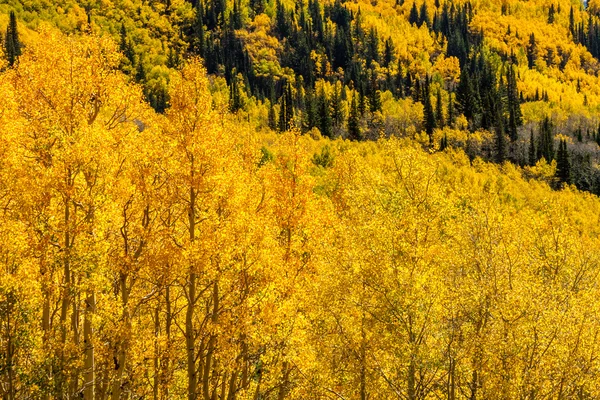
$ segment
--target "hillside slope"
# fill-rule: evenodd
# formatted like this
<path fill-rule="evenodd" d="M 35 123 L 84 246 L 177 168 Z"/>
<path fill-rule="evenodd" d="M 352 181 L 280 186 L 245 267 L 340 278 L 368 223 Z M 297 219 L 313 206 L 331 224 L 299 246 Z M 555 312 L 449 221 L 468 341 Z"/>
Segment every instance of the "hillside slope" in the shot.
<path fill-rule="evenodd" d="M 600 194 L 599 152 L 600 132 L 598 114 L 600 104 L 599 79 L 600 34 L 596 3 L 592 2 L 586 11 L 578 0 L 415 2 L 405 0 L 326 2 L 317 0 L 306 2 L 270 0 L 233 1 L 217 0 L 117 0 L 106 3 L 92 0 L 28 1 L 10 0 L 0 6 L 0 14 L 14 11 L 24 33 L 48 23 L 70 34 L 90 32 L 115 38 L 124 56 L 119 68 L 143 85 L 145 96 L 160 113 L 168 106 L 167 82 L 186 57 L 201 55 L 212 78 L 212 93 L 223 100 L 241 120 L 250 120 L 256 129 L 288 130 L 292 125 L 312 134 L 361 140 L 393 136 L 417 137 L 424 131 L 432 148 L 461 147 L 471 156 L 500 162 L 508 160 L 520 165 L 535 165 L 541 158 L 558 160 L 557 185 L 573 182 L 578 188 Z"/>
<path fill-rule="evenodd" d="M 596 398 L 600 397 L 599 333 L 600 199 L 571 187 L 553 191 L 555 170 L 544 161 L 522 169 L 510 163 L 498 165 L 469 157 L 460 149 L 433 150 L 413 139 L 391 137 L 369 142 L 310 137 L 296 128 L 280 133 L 255 131 L 254 124 L 229 113 L 199 59 L 189 59 L 169 73 L 169 109 L 158 114 L 144 100 L 144 90 L 121 71 L 122 56 L 115 41 L 93 35 L 67 35 L 40 25 L 13 66 L 0 71 L 0 311 L 0 393 L 3 398 L 166 399 L 435 399 Z"/>

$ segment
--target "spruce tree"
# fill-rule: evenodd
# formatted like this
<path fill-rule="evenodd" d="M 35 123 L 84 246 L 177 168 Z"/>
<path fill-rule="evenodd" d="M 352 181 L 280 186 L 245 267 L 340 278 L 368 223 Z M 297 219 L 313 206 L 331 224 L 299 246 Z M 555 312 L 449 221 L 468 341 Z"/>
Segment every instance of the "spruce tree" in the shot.
<path fill-rule="evenodd" d="M 512 65 L 509 65 L 507 72 L 507 105 L 509 116 L 509 135 L 512 142 L 517 141 L 518 137 L 517 127 L 522 125 L 522 115 L 516 81 L 516 75 Z"/>
<path fill-rule="evenodd" d="M 393 42 L 391 38 L 388 38 L 385 42 L 383 66 L 389 68 L 393 62 L 395 58 L 395 48 Z"/>
<path fill-rule="evenodd" d="M 419 23 L 419 13 L 416 4 L 416 2 L 413 2 L 412 8 L 411 8 L 409 16 L 409 23 L 413 25 L 418 25 Z"/>
<path fill-rule="evenodd" d="M 318 107 L 318 111 L 319 127 L 320 131 L 323 136 L 331 138 L 332 136 L 332 122 L 330 110 L 330 105 L 323 87 L 322 86 L 319 94 Z"/>
<path fill-rule="evenodd" d="M 424 117 L 424 124 L 425 130 L 429 138 L 430 145 L 433 144 L 433 132 L 435 128 L 435 123 L 436 119 L 431 101 L 429 77 L 427 75 L 425 82 L 423 93 Z"/>
<path fill-rule="evenodd" d="M 444 115 L 443 113 L 442 98 L 441 91 L 439 88 L 436 94 L 436 126 L 440 129 L 444 127 L 445 121 Z"/>
<path fill-rule="evenodd" d="M 455 118 L 454 93 L 450 92 L 449 93 L 448 109 L 447 116 L 447 120 L 446 125 L 452 127 L 454 126 Z"/>
<path fill-rule="evenodd" d="M 240 0 L 234 0 L 233 5 L 233 9 L 230 16 L 232 29 L 237 30 L 243 28 L 243 24 L 241 12 L 241 7 Z"/>
<path fill-rule="evenodd" d="M 428 11 L 426 2 L 423 2 L 423 3 L 420 10 L 419 21 L 419 27 L 423 25 L 427 26 L 428 28 L 431 27 L 431 22 Z"/>
<path fill-rule="evenodd" d="M 561 183 L 571 184 L 571 168 L 568 153 L 567 145 L 566 140 L 562 139 L 559 144 L 557 155 L 557 166 L 556 175 Z"/>
<path fill-rule="evenodd" d="M 360 140 L 361 136 L 360 128 L 359 123 L 359 112 L 357 103 L 356 98 L 356 94 L 357 93 L 353 94 L 348 119 L 347 125 L 348 133 L 348 138 L 351 140 Z"/>
<path fill-rule="evenodd" d="M 545 158 L 548 163 L 555 158 L 554 143 L 553 122 L 546 116 L 540 125 L 539 142 L 537 149 L 537 159 Z"/>
<path fill-rule="evenodd" d="M 549 9 L 548 14 L 548 20 L 547 18 L 548 24 L 550 24 L 554 23 L 555 17 L 555 8 L 554 4 L 552 4 Z"/>
<path fill-rule="evenodd" d="M 9 66 L 13 66 L 16 61 L 21 54 L 22 53 L 17 24 L 16 14 L 11 10 L 9 18 L 9 23 L 7 27 L 7 31 L 5 41 L 5 52 L 6 56 Z"/>
<path fill-rule="evenodd" d="M 343 121 L 343 116 L 341 102 L 341 95 L 339 85 L 340 87 L 339 81 L 333 85 L 333 91 L 331 99 L 331 114 L 333 125 L 337 127 L 341 125 Z"/>
<path fill-rule="evenodd" d="M 196 53 L 202 57 L 204 57 L 205 43 L 205 37 L 204 14 L 204 10 L 203 1 L 199 0 L 196 9 L 196 16 L 194 29 L 195 39 L 194 49 Z"/>
<path fill-rule="evenodd" d="M 269 103 L 268 120 L 268 124 L 270 129 L 275 131 L 278 127 L 276 121 L 276 116 L 273 101 L 270 101 Z"/>
<path fill-rule="evenodd" d="M 537 59 L 537 45 L 536 41 L 535 36 L 532 32 L 529 39 L 529 43 L 527 47 L 527 53 L 528 65 L 530 69 L 534 68 L 535 67 L 535 63 Z"/>
<path fill-rule="evenodd" d="M 571 5 L 569 16 L 569 30 L 571 34 L 574 39 L 576 38 L 575 26 L 574 17 L 574 10 L 572 6 Z"/>
<path fill-rule="evenodd" d="M 371 78 L 369 82 L 369 99 L 370 111 L 373 113 L 380 111 L 382 106 L 381 101 L 381 93 L 378 86 L 377 80 L 377 76 L 375 70 L 372 70 L 370 74 Z"/>

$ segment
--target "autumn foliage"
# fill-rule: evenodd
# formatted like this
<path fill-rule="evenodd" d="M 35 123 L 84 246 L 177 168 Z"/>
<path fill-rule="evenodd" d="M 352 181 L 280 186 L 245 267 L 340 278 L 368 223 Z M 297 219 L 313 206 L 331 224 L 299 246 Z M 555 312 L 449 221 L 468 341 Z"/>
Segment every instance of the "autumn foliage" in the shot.
<path fill-rule="evenodd" d="M 415 141 L 392 138 L 371 142 L 313 139 L 294 130 L 282 134 L 258 133 L 226 112 L 227 105 L 210 93 L 211 85 L 200 60 L 190 59 L 169 79 L 169 110 L 157 115 L 144 100 L 143 90 L 118 70 L 120 54 L 113 41 L 93 36 L 75 37 L 41 29 L 39 39 L 27 45 L 15 66 L 0 72 L 0 395 L 6 399 L 319 399 L 469 399 L 597 398 L 600 394 L 600 365 L 598 360 L 600 239 L 598 197 L 568 188 L 554 192 L 544 180 L 546 163 L 523 170 L 510 164 L 493 165 L 451 149 L 430 155 Z"/>

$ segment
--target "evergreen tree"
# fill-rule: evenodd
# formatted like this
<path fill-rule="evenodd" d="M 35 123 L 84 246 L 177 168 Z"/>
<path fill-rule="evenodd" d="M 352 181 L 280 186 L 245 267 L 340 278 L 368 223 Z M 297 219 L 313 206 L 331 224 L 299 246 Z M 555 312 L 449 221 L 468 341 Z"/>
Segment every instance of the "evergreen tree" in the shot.
<path fill-rule="evenodd" d="M 419 23 L 419 13 L 416 4 L 416 2 L 413 2 L 412 8 L 411 8 L 409 16 L 409 23 L 413 25 L 418 25 Z"/>
<path fill-rule="evenodd" d="M 233 9 L 230 15 L 230 23 L 232 27 L 232 29 L 237 30 L 242 28 L 243 24 L 241 12 L 241 7 L 240 0 L 234 0 L 233 3 Z"/>
<path fill-rule="evenodd" d="M 377 32 L 373 26 L 369 32 L 367 44 L 367 53 L 366 55 L 367 67 L 371 66 L 372 61 L 379 62 L 379 38 Z"/>
<path fill-rule="evenodd" d="M 442 98 L 441 91 L 439 88 L 436 94 L 436 125 L 439 129 L 443 128 L 445 123 L 445 119 L 443 113 Z"/>
<path fill-rule="evenodd" d="M 452 127 L 454 126 L 455 118 L 454 93 L 450 92 L 449 93 L 448 109 L 447 116 L 447 120 L 446 125 Z"/>
<path fill-rule="evenodd" d="M 405 79 L 402 68 L 401 62 L 399 59 L 397 69 L 394 85 L 395 87 L 395 94 L 397 98 L 404 98 L 405 94 L 404 88 L 405 84 Z"/>
<path fill-rule="evenodd" d="M 456 99 L 459 105 L 460 110 L 467 120 L 472 121 L 479 112 L 479 105 L 476 93 L 469 73 L 464 68 L 461 72 L 460 82 L 457 88 Z"/>
<path fill-rule="evenodd" d="M 377 77 L 375 70 L 371 70 L 370 73 L 371 78 L 369 82 L 369 99 L 370 111 L 373 113 L 380 111 L 382 106 L 381 101 L 381 93 L 378 86 Z"/>
<path fill-rule="evenodd" d="M 277 130 L 278 127 L 276 123 L 276 116 L 273 101 L 270 101 L 269 103 L 268 120 L 268 124 L 270 129 L 273 130 Z"/>
<path fill-rule="evenodd" d="M 424 124 L 425 130 L 429 138 L 430 145 L 433 144 L 433 132 L 435 128 L 436 117 L 433 108 L 431 101 L 430 88 L 430 83 L 428 75 L 425 81 L 423 92 L 424 118 Z"/>
<path fill-rule="evenodd" d="M 448 144 L 447 133 L 446 135 L 445 133 L 440 142 L 440 151 L 444 151 L 448 146 Z"/>
<path fill-rule="evenodd" d="M 239 85 L 239 81 L 241 77 L 237 73 L 235 67 L 232 72 L 232 76 L 231 80 L 230 91 L 229 107 L 231 112 L 235 112 L 239 110 L 242 106 L 241 101 L 241 95 Z"/>
<path fill-rule="evenodd" d="M 275 19 L 275 26 L 276 30 L 280 37 L 284 38 L 288 37 L 291 33 L 291 28 L 285 8 L 283 4 L 280 0 L 276 0 L 275 11 L 276 12 Z"/>
<path fill-rule="evenodd" d="M 356 94 L 353 94 L 348 119 L 347 125 L 348 133 L 348 138 L 351 140 L 360 140 L 361 136 L 360 128 L 359 123 L 359 112 L 357 103 L 356 98 Z"/>
<path fill-rule="evenodd" d="M 199 0 L 196 9 L 196 16 L 194 28 L 195 42 L 193 44 L 195 52 L 202 57 L 204 57 L 205 43 L 205 37 L 204 14 L 204 10 L 203 1 Z"/>
<path fill-rule="evenodd" d="M 319 95 L 318 106 L 319 128 L 320 131 L 323 136 L 331 138 L 332 136 L 332 122 L 330 110 L 330 105 L 323 87 L 322 86 Z"/>
<path fill-rule="evenodd" d="M 571 6 L 569 16 L 569 30 L 571 34 L 574 39 L 576 38 L 575 26 L 574 15 L 574 11 L 573 6 Z"/>
<path fill-rule="evenodd" d="M 528 65 L 530 69 L 531 69 L 535 67 L 535 63 L 537 59 L 537 45 L 535 37 L 533 33 L 532 32 L 529 39 L 529 43 L 527 47 L 527 53 Z"/>
<path fill-rule="evenodd" d="M 16 15 L 12 10 L 9 16 L 9 23 L 7 27 L 5 42 L 5 53 L 9 66 L 13 66 L 18 58 L 22 53 L 21 45 L 19 37 Z"/>
<path fill-rule="evenodd" d="M 512 142 L 516 141 L 518 137 L 517 127 L 522 125 L 522 115 L 518 93 L 515 74 L 513 67 L 509 64 L 507 71 L 507 88 L 506 92 L 507 98 L 507 107 L 509 115 L 509 135 Z"/>
<path fill-rule="evenodd" d="M 287 100 L 285 95 L 286 94 L 282 95 L 279 102 L 280 106 L 279 111 L 279 115 L 278 130 L 281 132 L 287 131 L 289 127 L 288 121 L 286 119 L 286 114 Z"/>
<path fill-rule="evenodd" d="M 423 25 L 428 26 L 426 27 L 431 27 L 431 22 L 428 11 L 426 2 L 423 2 L 423 3 L 420 10 L 419 21 L 419 27 Z"/>
<path fill-rule="evenodd" d="M 548 20 L 547 18 L 548 24 L 550 24 L 554 23 L 555 17 L 555 8 L 554 4 L 552 4 L 549 9 L 548 14 Z"/>
<path fill-rule="evenodd" d="M 539 160 L 543 157 L 549 162 L 553 160 L 555 156 L 554 147 L 554 141 L 553 124 L 550 118 L 546 117 L 540 124 L 539 140 L 538 141 L 539 143 L 537 147 L 537 159 Z"/>
<path fill-rule="evenodd" d="M 358 106 L 361 117 L 362 115 L 363 117 L 366 112 L 366 97 L 364 91 L 364 86 L 361 84 L 359 84 L 359 91 L 358 89 L 359 95 L 359 104 Z"/>
<path fill-rule="evenodd" d="M 556 175 L 561 183 L 571 184 L 571 168 L 568 153 L 567 144 L 565 139 L 561 139 L 559 145 L 557 156 L 557 166 Z"/>
<path fill-rule="evenodd" d="M 283 132 L 291 129 L 293 118 L 293 97 L 292 93 L 291 84 L 288 82 L 286 85 L 280 100 L 279 125 L 279 130 Z"/>
<path fill-rule="evenodd" d="M 389 68 L 392 64 L 394 62 L 395 56 L 395 48 L 393 42 L 391 38 L 388 38 L 385 42 L 384 53 L 383 66 Z"/>
<path fill-rule="evenodd" d="M 343 121 L 343 115 L 341 101 L 341 90 L 339 81 L 333 85 L 333 90 L 331 100 L 331 114 L 333 125 L 337 127 L 341 125 Z"/>
<path fill-rule="evenodd" d="M 305 97 L 305 105 L 306 111 L 305 126 L 307 130 L 311 129 L 318 126 L 318 117 L 317 102 L 313 91 L 309 90 Z"/>

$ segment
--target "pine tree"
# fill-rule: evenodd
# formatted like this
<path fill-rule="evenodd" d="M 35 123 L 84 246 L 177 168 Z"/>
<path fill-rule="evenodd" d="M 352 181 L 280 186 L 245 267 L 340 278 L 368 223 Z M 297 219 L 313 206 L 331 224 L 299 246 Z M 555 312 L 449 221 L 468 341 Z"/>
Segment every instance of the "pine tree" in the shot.
<path fill-rule="evenodd" d="M 431 101 L 429 76 L 427 76 L 425 82 L 423 93 L 424 117 L 424 124 L 425 130 L 429 138 L 430 145 L 433 144 L 433 132 L 435 128 L 436 123 L 436 119 L 435 115 Z"/>
<path fill-rule="evenodd" d="M 380 111 L 382 106 L 381 101 L 381 92 L 380 92 L 377 80 L 377 75 L 374 69 L 370 71 L 370 75 L 371 79 L 369 81 L 369 101 L 370 111 L 373 113 Z"/>
<path fill-rule="evenodd" d="M 12 10 L 10 13 L 5 42 L 5 51 L 6 57 L 8 61 L 9 66 L 13 66 L 18 58 L 22 53 L 21 45 L 19 37 L 16 15 Z"/>
<path fill-rule="evenodd" d="M 556 175 L 559 179 L 561 183 L 571 184 L 571 168 L 568 153 L 567 145 L 566 140 L 562 139 L 559 144 L 557 155 L 557 164 Z"/>
<path fill-rule="evenodd" d="M 231 25 L 234 30 L 242 29 L 243 25 L 242 17 L 241 12 L 241 7 L 240 0 L 234 0 L 233 5 L 233 9 L 230 16 L 231 21 Z"/>
<path fill-rule="evenodd" d="M 441 91 L 439 88 L 436 94 L 436 126 L 440 129 L 444 127 L 445 121 L 444 115 L 443 113 L 442 98 Z"/>
<path fill-rule="evenodd" d="M 448 146 L 448 144 L 447 133 L 446 135 L 445 133 L 440 142 L 440 151 L 444 151 Z"/>
<path fill-rule="evenodd" d="M 460 112 L 466 117 L 468 121 L 472 121 L 479 112 L 479 103 L 472 82 L 470 74 L 464 68 L 461 72 L 460 82 L 457 88 L 456 99 L 460 108 Z"/>
<path fill-rule="evenodd" d="M 509 124 L 508 128 L 511 141 L 517 141 L 518 137 L 517 127 L 522 125 L 522 115 L 518 93 L 514 69 L 510 64 L 507 71 L 507 107 L 509 115 Z"/>
<path fill-rule="evenodd" d="M 204 56 L 205 42 L 204 10 L 203 1 L 199 0 L 196 9 L 196 17 L 195 21 L 194 30 L 195 39 L 193 44 L 195 53 L 202 57 Z"/>
<path fill-rule="evenodd" d="M 537 60 L 537 45 L 536 41 L 535 36 L 532 32 L 529 39 L 529 43 L 527 47 L 527 53 L 528 65 L 530 69 L 534 68 L 536 60 Z"/>
<path fill-rule="evenodd" d="M 318 106 L 319 128 L 322 135 L 331 138 L 332 136 L 332 122 L 330 110 L 330 105 L 326 95 L 323 87 L 322 86 L 319 95 Z"/>
<path fill-rule="evenodd" d="M 395 48 L 393 42 L 391 38 L 388 38 L 385 42 L 384 53 L 383 66 L 389 68 L 392 64 L 394 62 L 395 56 Z"/>
<path fill-rule="evenodd" d="M 554 4 L 552 4 L 549 9 L 548 14 L 548 20 L 547 18 L 548 24 L 550 24 L 554 23 L 555 17 L 555 8 Z"/>
<path fill-rule="evenodd" d="M 349 140 L 360 140 L 361 136 L 360 128 L 359 123 L 359 112 L 357 103 L 356 98 L 356 94 L 357 93 L 353 94 L 347 123 L 348 135 Z"/>
<path fill-rule="evenodd" d="M 273 101 L 270 101 L 269 103 L 268 120 L 268 124 L 270 129 L 273 130 L 277 130 L 276 117 Z"/>
<path fill-rule="evenodd" d="M 292 93 L 291 84 L 288 82 L 280 99 L 279 125 L 279 130 L 283 132 L 291 129 L 293 118 L 293 97 Z"/>
<path fill-rule="evenodd" d="M 431 27 L 431 22 L 428 11 L 426 2 L 423 2 L 423 3 L 420 10 L 419 21 L 419 27 L 423 25 L 427 26 L 428 28 Z"/>
<path fill-rule="evenodd" d="M 367 67 L 371 66 L 372 61 L 379 62 L 379 38 L 377 32 L 373 26 L 369 31 L 369 34 L 367 44 L 367 53 L 366 55 Z"/>
<path fill-rule="evenodd" d="M 366 112 L 366 97 L 364 92 L 364 88 L 362 84 L 359 84 L 359 90 L 358 88 L 359 98 L 359 103 L 358 107 L 361 117 L 362 115 L 363 117 Z"/>
<path fill-rule="evenodd" d="M 239 85 L 239 81 L 240 77 L 237 73 L 235 67 L 232 72 L 231 84 L 230 87 L 230 97 L 229 101 L 230 111 L 236 113 L 242 106 L 241 101 L 241 97 Z"/>
<path fill-rule="evenodd" d="M 331 100 L 331 114 L 333 125 L 337 127 L 341 125 L 343 121 L 343 115 L 341 101 L 340 84 L 338 80 L 333 86 L 333 90 Z"/>
<path fill-rule="evenodd" d="M 452 127 L 454 126 L 455 118 L 454 93 L 450 92 L 449 93 L 448 109 L 447 116 L 447 120 L 446 125 Z"/>
<path fill-rule="evenodd" d="M 573 6 L 571 6 L 569 16 L 569 30 L 571 34 L 574 39 L 576 38 L 575 26 L 574 17 L 574 11 Z"/>
<path fill-rule="evenodd" d="M 537 159 L 545 158 L 549 162 L 553 160 L 555 156 L 554 145 L 553 122 L 547 117 L 540 123 L 539 142 L 537 149 Z"/>
<path fill-rule="evenodd" d="M 416 4 L 416 2 L 413 2 L 412 8 L 411 8 L 409 16 L 409 23 L 413 25 L 418 25 L 419 23 L 419 13 Z"/>

